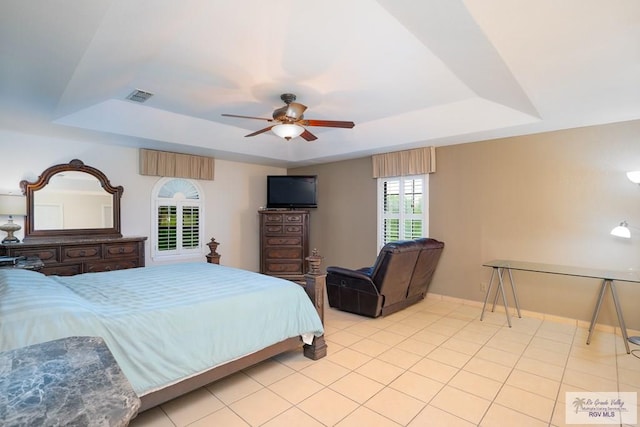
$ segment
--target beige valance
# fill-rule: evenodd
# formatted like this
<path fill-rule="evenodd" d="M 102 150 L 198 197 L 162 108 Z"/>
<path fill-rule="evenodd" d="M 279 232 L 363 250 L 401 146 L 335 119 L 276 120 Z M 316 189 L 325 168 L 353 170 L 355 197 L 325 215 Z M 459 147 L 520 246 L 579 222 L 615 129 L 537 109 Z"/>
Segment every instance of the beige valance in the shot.
<path fill-rule="evenodd" d="M 414 175 L 432 173 L 436 171 L 435 147 L 432 146 L 415 149 L 386 153 L 372 156 L 373 170 L 373 178 Z"/>
<path fill-rule="evenodd" d="M 208 180 L 214 180 L 214 157 L 208 157 L 144 149 L 140 149 L 140 174 L 144 175 L 168 177 L 175 177 Z"/>

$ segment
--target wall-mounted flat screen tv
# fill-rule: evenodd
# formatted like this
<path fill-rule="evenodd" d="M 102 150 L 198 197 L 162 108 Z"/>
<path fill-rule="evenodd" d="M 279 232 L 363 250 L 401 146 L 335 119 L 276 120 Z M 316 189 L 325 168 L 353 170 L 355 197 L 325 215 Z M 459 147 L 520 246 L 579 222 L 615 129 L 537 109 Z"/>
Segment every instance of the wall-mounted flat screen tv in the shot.
<path fill-rule="evenodd" d="M 299 208 L 317 208 L 317 176 L 313 175 L 269 175 L 267 178 L 267 208 L 277 209 L 282 208 L 294 209 Z"/>

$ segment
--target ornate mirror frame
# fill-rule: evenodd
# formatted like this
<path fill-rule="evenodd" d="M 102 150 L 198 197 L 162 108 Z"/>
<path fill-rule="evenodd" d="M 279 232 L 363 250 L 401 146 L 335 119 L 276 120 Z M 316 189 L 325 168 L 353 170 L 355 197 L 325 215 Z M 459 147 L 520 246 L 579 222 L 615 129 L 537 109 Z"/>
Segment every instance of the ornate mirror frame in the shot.
<path fill-rule="evenodd" d="M 25 225 L 24 240 L 49 239 L 57 238 L 76 239 L 117 238 L 122 237 L 121 230 L 120 201 L 124 190 L 122 186 L 113 187 L 104 173 L 97 169 L 86 165 L 81 160 L 73 159 L 67 164 L 59 164 L 46 169 L 34 183 L 24 180 L 20 182 L 20 187 L 27 200 L 27 214 Z M 42 189 L 48 184 L 51 177 L 58 173 L 68 171 L 83 172 L 95 177 L 106 192 L 112 195 L 113 201 L 113 228 L 96 228 L 40 230 L 35 229 L 35 217 L 34 192 Z"/>

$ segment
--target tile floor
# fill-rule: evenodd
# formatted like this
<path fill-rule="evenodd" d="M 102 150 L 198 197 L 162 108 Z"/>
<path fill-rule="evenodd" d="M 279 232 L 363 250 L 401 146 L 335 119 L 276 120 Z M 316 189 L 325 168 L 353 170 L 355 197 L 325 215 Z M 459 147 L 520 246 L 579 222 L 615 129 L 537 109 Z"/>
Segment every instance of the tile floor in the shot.
<path fill-rule="evenodd" d="M 327 357 L 315 362 L 302 357 L 301 351 L 284 354 L 143 413 L 131 422 L 132 427 L 209 426 L 235 427 L 240 426 L 288 427 L 319 426 L 361 427 L 412 426 L 565 426 L 565 391 L 625 391 L 640 392 L 640 359 L 626 353 L 622 339 L 610 326 L 595 330 L 590 346 L 585 344 L 588 325 L 568 319 L 550 318 L 534 313 L 523 313 L 523 319 L 513 319 L 513 328 L 507 327 L 504 312 L 486 313 L 483 321 L 479 320 L 481 308 L 478 304 L 433 296 L 405 310 L 383 318 L 371 319 L 326 308 Z"/>

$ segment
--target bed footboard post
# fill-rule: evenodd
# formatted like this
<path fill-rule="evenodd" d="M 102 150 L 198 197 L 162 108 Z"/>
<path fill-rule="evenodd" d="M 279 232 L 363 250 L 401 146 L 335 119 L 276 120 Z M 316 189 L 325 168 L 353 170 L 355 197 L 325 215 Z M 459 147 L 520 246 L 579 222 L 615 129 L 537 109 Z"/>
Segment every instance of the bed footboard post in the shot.
<path fill-rule="evenodd" d="M 322 258 L 318 253 L 316 249 L 314 249 L 311 256 L 305 258 L 309 264 L 308 272 L 305 275 L 305 290 L 312 301 L 318 313 L 324 326 L 324 292 L 326 281 L 326 274 L 322 274 L 320 270 L 320 265 Z M 315 337 L 311 345 L 304 344 L 303 354 L 308 358 L 313 360 L 317 360 L 327 355 L 327 347 L 324 336 Z"/>
<path fill-rule="evenodd" d="M 220 264 L 220 259 L 221 255 L 217 252 L 217 247 L 219 246 L 219 242 L 215 242 L 215 238 L 211 238 L 211 241 L 206 245 L 208 245 L 210 249 L 210 253 L 206 255 L 207 262 L 209 263 L 216 264 Z"/>

